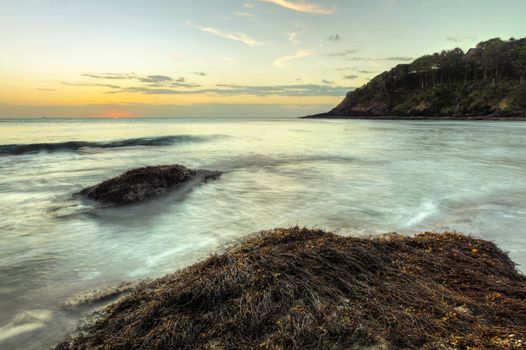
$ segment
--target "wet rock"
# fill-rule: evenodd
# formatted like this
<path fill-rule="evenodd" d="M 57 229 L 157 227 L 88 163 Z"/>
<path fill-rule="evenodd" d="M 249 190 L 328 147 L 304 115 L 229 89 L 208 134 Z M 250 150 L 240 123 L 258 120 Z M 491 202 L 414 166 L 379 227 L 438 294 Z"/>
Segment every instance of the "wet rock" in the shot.
<path fill-rule="evenodd" d="M 222 174 L 218 171 L 198 170 L 189 169 L 181 165 L 161 165 L 159 166 L 149 166 L 131 170 L 94 186 L 88 187 L 80 191 L 80 194 L 90 199 L 107 204 L 129 204 L 143 201 L 161 195 L 178 186 L 185 184 L 195 184 L 203 182 L 209 179 L 216 179 Z"/>

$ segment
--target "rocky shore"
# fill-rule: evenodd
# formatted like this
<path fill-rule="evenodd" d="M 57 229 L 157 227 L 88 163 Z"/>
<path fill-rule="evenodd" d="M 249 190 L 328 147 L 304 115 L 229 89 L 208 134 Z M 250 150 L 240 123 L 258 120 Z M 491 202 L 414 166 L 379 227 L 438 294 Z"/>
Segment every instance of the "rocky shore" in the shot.
<path fill-rule="evenodd" d="M 73 349 L 523 349 L 526 342 L 526 278 L 519 273 L 507 255 L 490 242 L 448 232 L 442 234 L 425 233 L 410 237 L 393 234 L 366 238 L 344 237 L 322 231 L 295 227 L 261 232 L 177 273 L 139 285 L 130 293 L 108 307 L 91 324 L 56 346 L 56 350 Z"/>

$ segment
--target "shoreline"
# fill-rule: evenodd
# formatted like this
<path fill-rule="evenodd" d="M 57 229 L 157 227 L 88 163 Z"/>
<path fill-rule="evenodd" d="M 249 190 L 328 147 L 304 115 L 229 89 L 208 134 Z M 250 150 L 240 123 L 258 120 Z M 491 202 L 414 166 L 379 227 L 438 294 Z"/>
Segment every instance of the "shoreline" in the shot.
<path fill-rule="evenodd" d="M 359 116 L 341 116 L 326 114 L 319 114 L 317 115 L 302 116 L 297 119 L 344 119 L 367 120 L 422 120 L 439 121 L 443 120 L 450 121 L 520 121 L 526 121 L 526 115 L 512 116 L 460 116 L 462 117 L 454 116 L 406 116 L 388 115 L 384 116 L 380 115 L 372 116 L 363 115 Z"/>

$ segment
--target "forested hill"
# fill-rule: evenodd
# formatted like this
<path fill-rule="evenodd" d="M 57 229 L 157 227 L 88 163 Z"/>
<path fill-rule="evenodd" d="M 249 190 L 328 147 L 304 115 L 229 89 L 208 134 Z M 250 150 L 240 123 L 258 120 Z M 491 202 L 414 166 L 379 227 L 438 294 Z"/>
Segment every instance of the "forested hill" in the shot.
<path fill-rule="evenodd" d="M 497 38 L 482 42 L 465 53 L 459 48 L 421 57 L 410 64 L 400 64 L 389 71 L 380 74 L 364 86 L 348 93 L 344 100 L 330 112 L 309 117 L 390 118 L 397 119 L 422 117 L 427 118 L 474 119 L 526 119 L 526 38 L 518 40 L 512 39 L 505 41 Z"/>

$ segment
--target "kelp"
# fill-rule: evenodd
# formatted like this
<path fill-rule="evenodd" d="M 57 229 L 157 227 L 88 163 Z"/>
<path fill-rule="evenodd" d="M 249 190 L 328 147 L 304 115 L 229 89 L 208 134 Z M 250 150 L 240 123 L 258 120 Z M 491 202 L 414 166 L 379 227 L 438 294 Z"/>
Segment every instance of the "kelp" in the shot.
<path fill-rule="evenodd" d="M 55 349 L 249 349 L 524 349 L 526 342 L 526 278 L 518 272 L 509 257 L 490 242 L 451 232 L 439 233 L 424 233 L 411 237 L 393 234 L 373 237 L 343 237 L 316 229 L 294 227 L 261 232 L 177 273 L 149 282 L 107 308 L 102 317 L 78 334 L 63 341 Z"/>
<path fill-rule="evenodd" d="M 168 191 L 176 186 L 184 184 L 194 180 L 198 182 L 219 177 L 221 173 L 216 171 L 200 170 L 189 169 L 184 166 L 176 164 L 177 165 L 169 165 L 149 166 L 130 170 L 116 177 L 107 180 L 99 184 L 81 190 L 80 194 L 85 196 L 93 200 L 107 204 L 128 204 L 138 202 L 158 196 Z"/>

